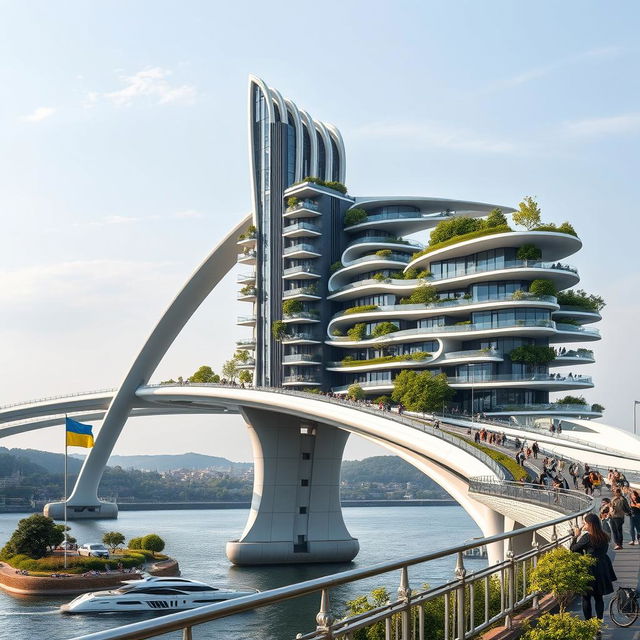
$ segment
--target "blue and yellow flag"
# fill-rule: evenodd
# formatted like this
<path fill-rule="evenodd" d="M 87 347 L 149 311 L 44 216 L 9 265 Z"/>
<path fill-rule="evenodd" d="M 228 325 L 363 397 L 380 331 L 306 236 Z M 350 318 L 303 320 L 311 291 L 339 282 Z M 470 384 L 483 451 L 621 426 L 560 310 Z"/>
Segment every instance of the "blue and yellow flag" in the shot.
<path fill-rule="evenodd" d="M 69 418 L 65 418 L 66 434 L 66 445 L 90 448 L 94 446 L 94 440 L 92 432 L 92 426 L 78 422 Z"/>

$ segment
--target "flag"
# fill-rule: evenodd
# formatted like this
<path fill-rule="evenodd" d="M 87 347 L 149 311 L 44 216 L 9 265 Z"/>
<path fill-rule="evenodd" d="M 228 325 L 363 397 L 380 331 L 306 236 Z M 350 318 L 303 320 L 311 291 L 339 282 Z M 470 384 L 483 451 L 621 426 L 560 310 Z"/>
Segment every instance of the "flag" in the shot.
<path fill-rule="evenodd" d="M 90 448 L 94 446 L 94 440 L 92 432 L 92 426 L 78 422 L 70 418 L 65 418 L 66 436 L 66 445 Z"/>

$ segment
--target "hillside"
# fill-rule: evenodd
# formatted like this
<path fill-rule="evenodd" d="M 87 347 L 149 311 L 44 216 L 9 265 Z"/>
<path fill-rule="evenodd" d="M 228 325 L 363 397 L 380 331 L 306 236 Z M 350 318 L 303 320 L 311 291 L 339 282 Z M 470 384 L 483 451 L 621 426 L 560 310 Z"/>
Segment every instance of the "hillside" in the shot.
<path fill-rule="evenodd" d="M 179 469 L 189 469 L 193 470 L 212 469 L 219 471 L 234 473 L 242 473 L 252 468 L 254 464 L 247 462 L 233 462 L 225 458 L 189 452 L 182 454 L 158 455 L 130 455 L 126 456 L 112 455 L 109 460 L 109 466 L 119 466 L 125 469 L 136 469 L 161 472 Z"/>

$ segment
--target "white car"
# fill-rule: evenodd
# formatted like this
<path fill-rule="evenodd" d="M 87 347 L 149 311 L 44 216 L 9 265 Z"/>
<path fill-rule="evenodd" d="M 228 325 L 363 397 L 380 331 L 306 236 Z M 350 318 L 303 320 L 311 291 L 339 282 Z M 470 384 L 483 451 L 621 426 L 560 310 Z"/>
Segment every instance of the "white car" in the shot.
<path fill-rule="evenodd" d="M 88 556 L 109 558 L 109 552 L 107 548 L 103 544 L 99 543 L 89 543 L 81 545 L 78 549 L 78 554 L 81 556 Z"/>

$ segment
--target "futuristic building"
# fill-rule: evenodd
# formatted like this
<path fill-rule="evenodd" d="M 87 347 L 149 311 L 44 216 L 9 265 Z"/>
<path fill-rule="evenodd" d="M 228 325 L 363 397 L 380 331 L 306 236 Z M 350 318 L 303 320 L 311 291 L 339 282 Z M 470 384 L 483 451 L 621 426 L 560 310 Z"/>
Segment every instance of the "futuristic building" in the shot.
<path fill-rule="evenodd" d="M 238 324 L 254 327 L 252 338 L 238 342 L 238 348 L 252 351 L 244 366 L 255 369 L 254 380 L 258 386 L 281 386 L 302 389 L 317 388 L 343 395 L 352 384 L 358 384 L 370 398 L 390 394 L 398 371 L 410 369 L 445 373 L 456 394 L 448 408 L 455 411 L 527 417 L 552 416 L 600 416 L 590 405 L 550 402 L 549 393 L 585 390 L 593 385 L 590 377 L 573 373 L 573 367 L 594 362 L 592 351 L 584 348 L 565 348 L 560 345 L 599 340 L 598 331 L 586 326 L 601 319 L 597 309 L 560 304 L 555 294 L 579 283 L 576 268 L 561 262 L 583 246 L 570 225 L 522 231 L 512 229 L 504 215 L 515 211 L 507 206 L 425 197 L 360 197 L 348 195 L 345 185 L 345 148 L 337 128 L 315 120 L 258 78 L 251 77 L 249 92 L 250 147 L 255 225 L 239 239 L 238 263 L 255 268 L 241 275 L 239 299 L 252 304 L 252 314 L 238 319 Z M 471 233 L 457 234 L 441 243 L 430 242 L 429 231 L 458 217 L 475 218 Z"/>

